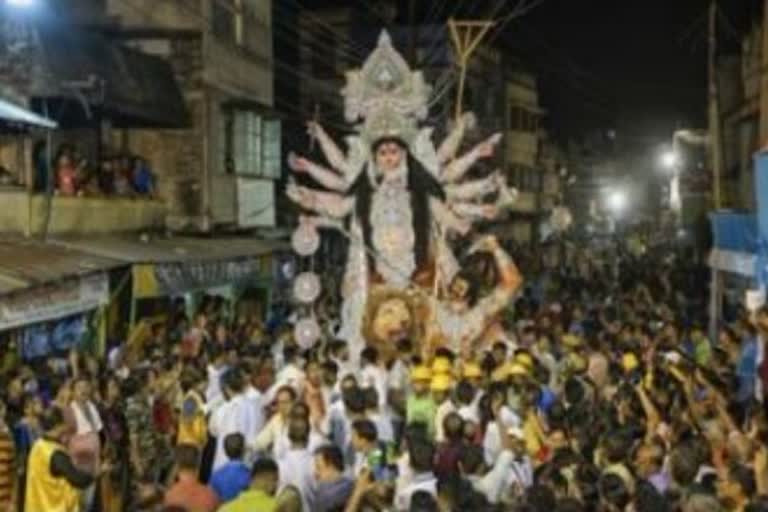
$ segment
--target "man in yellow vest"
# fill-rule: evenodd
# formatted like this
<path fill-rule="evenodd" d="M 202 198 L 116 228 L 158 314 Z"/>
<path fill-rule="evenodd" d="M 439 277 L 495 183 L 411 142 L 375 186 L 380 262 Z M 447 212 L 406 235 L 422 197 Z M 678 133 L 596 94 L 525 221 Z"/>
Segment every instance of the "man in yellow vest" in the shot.
<path fill-rule="evenodd" d="M 80 490 L 87 488 L 94 482 L 94 476 L 79 470 L 75 467 L 64 445 L 66 427 L 62 411 L 57 407 L 52 407 L 42 415 L 41 422 L 43 437 L 34 442 L 29 456 L 27 474 L 25 501 L 25 510 L 30 511 L 63 512 L 80 512 Z M 110 469 L 105 467 L 102 472 Z"/>

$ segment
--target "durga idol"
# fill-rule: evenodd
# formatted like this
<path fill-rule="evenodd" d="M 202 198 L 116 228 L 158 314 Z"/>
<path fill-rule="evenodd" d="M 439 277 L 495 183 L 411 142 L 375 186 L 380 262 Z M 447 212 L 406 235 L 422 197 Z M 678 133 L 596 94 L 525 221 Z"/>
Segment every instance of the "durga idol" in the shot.
<path fill-rule="evenodd" d="M 290 183 L 287 195 L 308 213 L 301 222 L 339 229 L 346 234 L 350 241 L 342 290 L 342 335 L 350 343 L 353 355 L 363 340 L 363 316 L 373 288 L 383 285 L 400 293 L 423 294 L 438 279 L 447 284 L 457 275 L 459 266 L 449 245 L 456 238 L 466 236 L 477 221 L 495 218 L 502 207 L 502 199 L 508 191 L 504 180 L 495 172 L 481 178 L 465 179 L 467 172 L 478 160 L 492 156 L 500 135 L 493 135 L 461 156 L 456 156 L 457 149 L 473 118 L 464 115 L 437 149 L 431 141 L 432 128 L 418 126 L 426 118 L 431 92 L 421 73 L 410 69 L 400 54 L 394 50 L 388 35 L 384 31 L 376 48 L 361 69 L 349 72 L 344 93 L 346 120 L 356 124 L 356 134 L 346 137 L 347 151 L 342 151 L 318 123 L 308 123 L 310 136 L 318 142 L 329 167 L 293 154 L 289 158 L 289 165 L 295 172 L 308 175 L 320 187 L 305 187 Z"/>

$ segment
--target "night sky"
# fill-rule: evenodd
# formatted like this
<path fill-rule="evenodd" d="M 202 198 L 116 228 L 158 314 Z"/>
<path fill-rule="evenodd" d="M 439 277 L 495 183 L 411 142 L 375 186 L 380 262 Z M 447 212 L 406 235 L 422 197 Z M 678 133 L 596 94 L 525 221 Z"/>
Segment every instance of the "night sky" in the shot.
<path fill-rule="evenodd" d="M 641 140 L 655 139 L 668 140 L 676 127 L 706 127 L 707 0 L 544 0 L 542 4 L 524 17 L 509 23 L 499 39 L 501 45 L 517 55 L 539 75 L 543 106 L 548 110 L 548 127 L 564 140 L 593 130 L 615 130 L 619 136 Z M 718 26 L 723 52 L 735 51 L 750 17 L 756 17 L 761 0 L 721 0 L 723 14 Z M 434 21 L 455 13 L 456 17 L 482 17 L 493 11 L 498 0 L 416 0 L 422 20 Z M 301 0 L 304 6 L 343 5 L 347 3 L 329 0 Z M 377 0 L 349 0 L 371 5 Z M 404 14 L 407 0 L 400 0 Z M 507 6 L 497 16 L 502 16 Z"/>

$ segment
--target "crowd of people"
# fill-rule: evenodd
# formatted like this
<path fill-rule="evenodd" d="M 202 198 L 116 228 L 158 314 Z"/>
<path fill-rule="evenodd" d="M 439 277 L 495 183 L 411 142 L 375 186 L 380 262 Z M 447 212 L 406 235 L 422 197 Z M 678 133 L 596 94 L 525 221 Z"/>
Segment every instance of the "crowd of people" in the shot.
<path fill-rule="evenodd" d="M 738 314 L 713 340 L 707 337 L 700 303 L 706 289 L 685 266 L 648 258 L 624 266 L 530 275 L 495 343 L 468 360 L 440 347 L 425 360 L 418 340 L 400 340 L 393 359 L 384 360 L 374 347 L 352 355 L 347 344 L 328 333 L 313 349 L 302 351 L 295 343 L 289 322 L 227 317 L 220 301 L 209 298 L 190 320 L 179 306 L 170 312 L 168 323 L 155 323 L 143 344 L 117 346 L 104 360 L 73 353 L 66 364 L 18 368 L 7 376 L 0 414 L 0 499 L 10 510 L 43 511 L 141 510 L 250 512 L 255 511 L 352 512 L 363 511 L 763 511 L 768 511 L 768 432 L 763 397 L 768 371 L 763 342 L 768 334 L 768 308 Z"/>
<path fill-rule="evenodd" d="M 132 156 L 128 154 L 105 156 L 98 162 L 94 163 L 83 157 L 75 146 L 68 144 L 61 144 L 53 155 L 52 169 L 53 189 L 57 195 L 68 197 L 82 196 L 95 197 L 113 196 L 118 197 L 152 197 L 155 193 L 155 178 L 146 160 L 138 156 Z M 35 185 L 36 190 L 47 191 L 48 169 L 46 148 L 44 142 L 36 145 L 34 157 L 36 170 Z"/>

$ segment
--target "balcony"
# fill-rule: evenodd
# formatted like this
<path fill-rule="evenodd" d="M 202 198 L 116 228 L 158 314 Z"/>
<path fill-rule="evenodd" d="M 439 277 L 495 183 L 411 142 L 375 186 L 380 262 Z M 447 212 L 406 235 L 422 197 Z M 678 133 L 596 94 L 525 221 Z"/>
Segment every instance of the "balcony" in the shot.
<path fill-rule="evenodd" d="M 166 208 L 162 201 L 151 199 L 60 197 L 54 196 L 51 201 L 51 212 L 48 233 L 52 235 L 90 235 L 160 229 L 165 225 Z M 42 233 L 45 221 L 46 199 L 44 195 L 32 194 L 25 190 L 17 188 L 0 188 L 0 233 L 33 236 Z"/>

